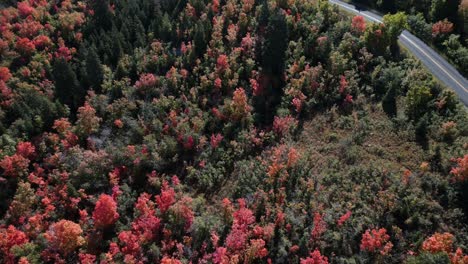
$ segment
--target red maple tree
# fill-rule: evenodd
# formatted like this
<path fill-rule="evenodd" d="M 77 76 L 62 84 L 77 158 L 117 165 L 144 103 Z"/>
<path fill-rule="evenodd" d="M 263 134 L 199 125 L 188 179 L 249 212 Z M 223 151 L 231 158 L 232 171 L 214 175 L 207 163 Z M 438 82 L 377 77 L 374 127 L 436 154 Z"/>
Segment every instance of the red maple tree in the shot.
<path fill-rule="evenodd" d="M 110 195 L 102 194 L 96 204 L 92 217 L 94 221 L 96 228 L 105 228 L 110 226 L 114 224 L 118 220 L 119 216 L 117 212 L 117 204 L 114 199 Z"/>

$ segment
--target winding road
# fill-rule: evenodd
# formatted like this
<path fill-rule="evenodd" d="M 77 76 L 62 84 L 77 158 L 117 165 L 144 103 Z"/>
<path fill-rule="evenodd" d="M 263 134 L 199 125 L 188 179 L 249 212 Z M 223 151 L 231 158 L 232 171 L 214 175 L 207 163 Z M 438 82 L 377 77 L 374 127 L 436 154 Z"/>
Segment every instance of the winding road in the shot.
<path fill-rule="evenodd" d="M 448 87 L 452 89 L 458 96 L 465 106 L 468 106 L 468 82 L 457 70 L 435 51 L 418 38 L 406 30 L 400 35 L 399 39 L 400 43 L 404 46 L 416 57 L 420 60 L 435 77 Z M 373 22 L 382 23 L 383 17 L 370 11 L 359 10 L 354 5 L 343 2 L 339 0 L 329 0 L 329 2 L 349 11 L 361 15 L 368 20 Z"/>

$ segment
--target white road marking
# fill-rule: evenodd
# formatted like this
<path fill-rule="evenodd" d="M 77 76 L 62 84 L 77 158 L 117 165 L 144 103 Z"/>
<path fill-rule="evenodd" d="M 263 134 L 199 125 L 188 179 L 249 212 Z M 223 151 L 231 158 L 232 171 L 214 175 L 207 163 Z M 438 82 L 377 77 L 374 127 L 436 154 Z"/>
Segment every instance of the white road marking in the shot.
<path fill-rule="evenodd" d="M 428 58 L 436 65 L 448 76 L 457 84 L 466 92 L 468 93 L 468 90 L 449 73 L 445 70 L 445 68 L 437 62 L 428 54 L 418 45 L 415 43 L 410 39 L 404 35 L 401 35 L 401 37 L 405 39 L 411 43 L 412 45 L 418 49 Z"/>
<path fill-rule="evenodd" d="M 403 34 L 400 36 L 409 42 L 416 48 L 421 52 L 430 60 L 436 65 L 448 76 L 458 85 L 466 92 L 468 93 L 468 91 L 458 80 L 445 70 L 445 68 L 436 61 L 419 46 L 410 39 L 404 35 Z M 349 10 L 353 11 L 354 13 L 358 13 L 372 20 L 381 23 L 383 22 L 377 18 L 374 17 L 364 13 L 358 12 L 355 9 L 341 3 L 330 0 L 331 3 L 338 5 Z"/>
<path fill-rule="evenodd" d="M 383 22 L 377 18 L 374 17 L 370 15 L 363 13 L 360 12 L 353 8 L 349 7 L 348 6 L 343 4 L 339 2 L 337 2 L 330 0 L 331 3 L 338 5 L 355 13 L 358 13 L 370 19 L 371 20 L 381 23 Z"/>

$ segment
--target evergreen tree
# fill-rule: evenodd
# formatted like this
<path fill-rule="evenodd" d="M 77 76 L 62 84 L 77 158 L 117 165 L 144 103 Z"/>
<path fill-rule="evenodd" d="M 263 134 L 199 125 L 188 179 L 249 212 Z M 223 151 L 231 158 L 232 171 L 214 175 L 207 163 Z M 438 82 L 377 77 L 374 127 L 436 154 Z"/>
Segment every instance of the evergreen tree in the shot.
<path fill-rule="evenodd" d="M 447 17 L 447 10 L 448 6 L 445 4 L 447 4 L 447 0 L 432 0 L 432 1 L 429 14 L 430 16 L 431 21 L 435 22 L 443 19 Z"/>
<path fill-rule="evenodd" d="M 159 26 L 159 37 L 164 41 L 171 41 L 174 33 L 174 30 L 172 30 L 172 24 L 169 15 L 166 13 L 165 13 L 162 18 L 161 22 Z"/>
<path fill-rule="evenodd" d="M 270 14 L 268 3 L 266 0 L 263 0 L 261 5 L 260 14 L 258 20 L 258 26 L 256 27 L 257 35 L 257 43 L 260 44 L 256 46 L 255 50 L 255 54 L 257 61 L 261 61 L 263 53 L 264 47 L 263 43 L 264 43 L 265 38 L 264 37 L 267 25 L 269 20 Z"/>
<path fill-rule="evenodd" d="M 60 116 L 66 115 L 66 110 L 60 102 L 53 102 L 46 96 L 34 90 L 23 90 L 18 96 L 18 100 L 7 110 L 6 114 L 7 118 L 6 121 L 13 125 L 8 129 L 16 131 L 17 134 L 24 134 L 30 136 L 38 135 L 45 131 L 45 129 L 50 129 L 53 124 L 54 120 Z"/>
<path fill-rule="evenodd" d="M 99 58 L 97 54 L 94 45 L 88 52 L 86 59 L 86 75 L 88 82 L 92 89 L 99 93 L 101 92 L 101 85 L 103 81 L 104 77 L 104 74 L 100 59 Z"/>
<path fill-rule="evenodd" d="M 113 25 L 112 30 L 110 33 L 110 35 L 113 40 L 111 43 L 110 52 L 110 67 L 115 68 L 119 60 L 122 56 L 124 53 L 123 43 L 125 42 L 123 34 L 119 32 L 115 25 Z M 131 50 L 129 47 L 129 52 L 130 54 Z"/>
<path fill-rule="evenodd" d="M 112 14 L 110 10 L 110 7 L 109 0 L 94 0 L 92 1 L 91 2 L 91 7 L 94 11 L 94 14 L 93 19 L 94 19 L 92 27 L 97 28 L 102 28 L 106 30 L 110 29 L 112 25 Z"/>
<path fill-rule="evenodd" d="M 120 59 L 118 63 L 114 74 L 114 78 L 118 80 L 122 79 L 124 77 L 129 75 L 129 71 L 128 68 L 123 59 Z"/>
<path fill-rule="evenodd" d="M 121 25 L 120 32 L 117 32 L 121 35 L 120 36 L 118 36 L 122 38 L 122 42 L 121 44 L 123 51 L 123 53 L 128 54 L 130 54 L 133 50 L 132 44 L 127 41 L 130 39 L 130 35 L 128 27 L 126 23 L 125 23 Z"/>
<path fill-rule="evenodd" d="M 392 117 L 396 116 L 397 112 L 396 99 L 396 87 L 392 86 L 387 92 L 383 98 L 382 101 L 382 106 L 384 111 L 388 116 Z"/>
<path fill-rule="evenodd" d="M 146 42 L 146 36 L 145 29 L 142 23 L 138 17 L 136 15 L 133 20 L 133 24 L 134 28 L 133 27 L 134 39 L 133 37 L 134 43 L 133 43 L 134 48 L 139 47 L 144 47 Z"/>
<path fill-rule="evenodd" d="M 53 69 L 52 73 L 55 84 L 56 98 L 62 103 L 68 105 L 73 112 L 75 112 L 79 106 L 83 103 L 86 91 L 79 85 L 76 75 L 71 66 L 64 58 L 60 58 L 55 61 L 53 65 Z"/>
<path fill-rule="evenodd" d="M 207 42 L 205 32 L 205 28 L 203 23 L 202 22 L 198 22 L 195 27 L 194 34 L 194 40 L 195 52 L 197 57 L 202 57 L 206 50 Z"/>
<path fill-rule="evenodd" d="M 265 35 L 265 42 L 264 44 L 261 65 L 264 72 L 270 74 L 279 76 L 283 74 L 284 70 L 286 50 L 288 46 L 288 30 L 285 17 L 280 11 L 276 11 L 271 17 L 268 24 Z"/>
<path fill-rule="evenodd" d="M 430 160 L 431 168 L 434 171 L 442 172 L 443 167 L 442 164 L 442 158 L 441 149 L 439 145 L 437 145 L 432 156 Z"/>
<path fill-rule="evenodd" d="M 262 70 L 262 75 L 264 78 L 264 96 L 259 96 L 255 98 L 254 104 L 258 114 L 257 121 L 267 124 L 271 124 L 276 113 L 276 107 L 280 104 L 282 96 L 284 93 L 283 89 L 284 83 L 284 74 L 286 50 L 288 46 L 288 30 L 285 17 L 283 13 L 277 10 L 270 18 L 265 32 L 263 46 L 259 60 Z"/>
<path fill-rule="evenodd" d="M 258 29 L 262 30 L 262 28 L 265 28 L 268 24 L 269 19 L 270 15 L 270 12 L 267 0 L 263 0 L 260 15 L 258 21 L 259 27 L 258 25 Z"/>
<path fill-rule="evenodd" d="M 415 132 L 415 137 L 417 142 L 425 149 L 427 149 L 428 143 L 428 127 L 429 123 L 427 114 L 426 114 L 416 123 Z"/>

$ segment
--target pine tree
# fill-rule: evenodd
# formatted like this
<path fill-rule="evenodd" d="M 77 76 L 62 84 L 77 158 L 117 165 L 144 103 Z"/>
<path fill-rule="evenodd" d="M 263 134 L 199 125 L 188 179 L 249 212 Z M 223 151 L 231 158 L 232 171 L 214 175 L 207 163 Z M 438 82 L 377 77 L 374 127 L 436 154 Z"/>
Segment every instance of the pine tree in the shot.
<path fill-rule="evenodd" d="M 120 29 L 120 30 L 119 34 L 122 39 L 122 45 L 123 53 L 128 54 L 130 54 L 132 51 L 133 50 L 132 45 L 128 40 L 130 39 L 130 35 L 128 27 L 126 23 L 123 23 Z"/>
<path fill-rule="evenodd" d="M 429 12 L 429 14 L 431 21 L 435 22 L 443 19 L 447 17 L 447 7 L 446 5 L 447 1 L 445 0 L 432 0 L 431 2 L 431 6 Z"/>
<path fill-rule="evenodd" d="M 118 80 L 123 79 L 121 78 L 125 77 L 129 75 L 129 70 L 126 66 L 125 62 L 122 58 L 118 63 L 114 74 L 114 78 Z"/>
<path fill-rule="evenodd" d="M 264 47 L 263 43 L 265 42 L 265 36 L 266 27 L 267 27 L 270 15 L 270 9 L 269 11 L 268 1 L 264 0 L 263 0 L 261 6 L 260 12 L 258 20 L 258 26 L 256 27 L 257 35 L 257 42 L 261 45 L 257 45 L 255 49 L 255 55 L 258 61 L 261 61 L 263 53 Z"/>
<path fill-rule="evenodd" d="M 124 39 L 125 39 L 122 33 L 118 31 L 116 26 L 114 24 L 110 33 L 110 35 L 113 40 L 111 43 L 110 58 L 111 65 L 109 65 L 113 68 L 115 68 L 118 63 L 119 59 L 123 56 L 124 52 L 123 43 L 125 42 Z M 130 47 L 129 49 L 129 53 L 131 51 Z"/>
<path fill-rule="evenodd" d="M 159 36 L 161 40 L 169 42 L 170 41 L 172 41 L 172 37 L 175 31 L 175 30 L 172 29 L 172 24 L 169 16 L 166 12 L 163 16 L 159 26 Z"/>
<path fill-rule="evenodd" d="M 289 35 L 285 17 L 283 13 L 278 10 L 270 17 L 265 33 L 261 54 L 259 59 L 262 70 L 262 75 L 265 81 L 263 82 L 264 88 L 264 92 L 263 96 L 256 96 L 254 104 L 259 115 L 257 121 L 267 124 L 272 123 L 276 112 L 276 108 L 279 104 L 283 95 L 285 61 L 286 52 L 288 45 L 288 35 Z"/>
<path fill-rule="evenodd" d="M 442 171 L 443 168 L 442 163 L 442 158 L 441 149 L 439 145 L 437 145 L 432 156 L 430 160 L 431 165 L 431 169 L 434 171 Z"/>
<path fill-rule="evenodd" d="M 91 1 L 91 6 L 94 11 L 94 25 L 92 25 L 96 28 L 101 28 L 107 30 L 111 29 L 112 23 L 112 14 L 110 10 L 110 7 L 109 0 L 93 0 L 95 1 Z"/>
<path fill-rule="evenodd" d="M 396 116 L 397 112 L 396 99 L 396 87 L 392 86 L 387 92 L 383 98 L 382 101 L 382 106 L 384 111 L 388 116 L 392 117 Z"/>
<path fill-rule="evenodd" d="M 135 16 L 133 20 L 134 30 L 134 47 L 144 47 L 146 42 L 146 36 L 145 29 L 140 19 L 136 16 Z"/>
<path fill-rule="evenodd" d="M 415 137 L 417 142 L 425 149 L 427 148 L 428 140 L 428 123 L 429 123 L 427 114 L 426 114 L 416 123 L 415 132 Z"/>
<path fill-rule="evenodd" d="M 71 66 L 65 59 L 61 58 L 55 61 L 53 65 L 53 70 L 52 74 L 54 79 L 56 96 L 61 103 L 68 105 L 73 112 L 81 105 L 85 96 L 85 90 L 81 88 L 77 80 L 76 75 Z"/>
<path fill-rule="evenodd" d="M 264 0 L 263 0 L 262 7 L 261 6 L 261 11 L 258 22 L 259 23 L 259 27 L 257 28 L 261 29 L 263 26 L 263 28 L 267 26 L 270 15 L 270 9 L 269 11 L 268 1 Z"/>
<path fill-rule="evenodd" d="M 286 50 L 288 46 L 288 30 L 285 17 L 280 11 L 278 11 L 270 17 L 266 31 L 261 64 L 263 71 L 270 74 L 275 75 L 282 75 L 284 71 L 285 60 Z"/>
<path fill-rule="evenodd" d="M 197 56 L 198 57 L 202 57 L 206 50 L 207 41 L 206 39 L 205 32 L 205 28 L 203 23 L 202 22 L 198 22 L 195 26 L 194 38 L 195 52 Z"/>
<path fill-rule="evenodd" d="M 94 46 L 92 46 L 89 50 L 86 59 L 86 75 L 88 82 L 92 89 L 99 93 L 101 92 L 101 85 L 103 81 L 104 78 L 104 74 L 102 66 L 99 58 L 97 54 Z"/>

